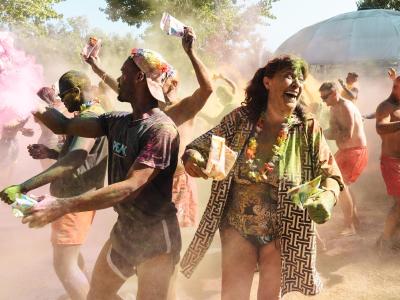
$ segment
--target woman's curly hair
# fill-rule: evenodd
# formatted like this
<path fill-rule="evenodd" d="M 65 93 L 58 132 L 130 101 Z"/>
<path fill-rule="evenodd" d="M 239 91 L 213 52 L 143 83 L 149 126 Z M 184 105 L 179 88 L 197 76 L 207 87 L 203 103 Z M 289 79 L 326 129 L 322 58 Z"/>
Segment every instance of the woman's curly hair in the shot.
<path fill-rule="evenodd" d="M 269 60 L 267 64 L 263 67 L 258 69 L 252 79 L 249 83 L 245 91 L 245 99 L 242 104 L 246 109 L 249 117 L 253 122 L 257 121 L 261 113 L 267 108 L 269 92 L 265 87 L 262 78 L 267 77 L 271 78 L 278 72 L 285 69 L 292 69 L 295 71 L 300 71 L 305 80 L 308 74 L 308 65 L 303 59 L 290 55 L 282 55 Z M 297 105 L 295 110 L 298 115 L 303 118 L 304 117 L 304 113 L 300 105 Z"/>

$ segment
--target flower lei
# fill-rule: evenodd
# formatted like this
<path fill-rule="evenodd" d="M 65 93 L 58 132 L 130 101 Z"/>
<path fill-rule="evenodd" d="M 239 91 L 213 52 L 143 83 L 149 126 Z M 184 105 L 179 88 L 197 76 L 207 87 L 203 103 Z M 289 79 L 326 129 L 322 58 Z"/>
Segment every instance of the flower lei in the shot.
<path fill-rule="evenodd" d="M 272 156 L 269 162 L 262 162 L 260 158 L 256 158 L 258 145 L 257 140 L 262 131 L 264 126 L 265 120 L 264 114 L 262 114 L 257 123 L 254 135 L 250 138 L 245 152 L 246 162 L 245 162 L 248 168 L 247 176 L 249 180 L 255 183 L 267 182 L 269 176 L 275 168 L 280 159 L 283 157 L 284 151 L 288 137 L 289 130 L 293 124 L 295 120 L 293 115 L 287 117 L 280 130 L 277 139 L 276 144 L 272 146 Z"/>
<path fill-rule="evenodd" d="M 93 99 L 95 100 L 90 100 L 85 102 L 82 104 L 81 104 L 80 108 L 80 112 L 82 112 L 87 109 L 91 107 L 91 106 L 95 104 L 99 104 L 100 102 L 98 98 Z"/>

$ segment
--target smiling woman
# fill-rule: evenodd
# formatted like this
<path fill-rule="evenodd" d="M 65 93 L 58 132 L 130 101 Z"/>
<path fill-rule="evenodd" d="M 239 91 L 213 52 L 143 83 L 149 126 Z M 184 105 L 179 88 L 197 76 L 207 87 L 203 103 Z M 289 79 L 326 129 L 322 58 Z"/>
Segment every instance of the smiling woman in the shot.
<path fill-rule="evenodd" d="M 271 59 L 265 67 L 258 69 L 246 90 L 246 97 L 242 106 L 224 117 L 220 124 L 188 145 L 183 158 L 187 172 L 194 177 L 202 172 L 196 159 L 200 157 L 207 161 L 212 135 L 224 137 L 228 147 L 239 153 L 232 172 L 222 181 L 214 181 L 210 199 L 196 234 L 181 262 L 183 272 L 186 276 L 190 276 L 206 251 L 216 231 L 219 227 L 222 246 L 222 299 L 248 299 L 255 268 L 258 263 L 260 273 L 258 299 L 280 299 L 280 293 L 285 294 L 295 290 L 307 295 L 314 295 L 320 291 L 321 283 L 315 268 L 315 244 L 316 234 L 314 221 L 323 224 L 327 219 L 321 215 L 318 206 L 328 207 L 329 215 L 342 185 L 340 174 L 322 134 L 321 129 L 314 119 L 304 114 L 299 102 L 303 88 L 303 82 L 307 75 L 307 65 L 304 60 L 286 55 Z M 291 188 L 322 175 L 321 185 L 324 190 L 305 211 L 294 204 L 287 192 Z"/>

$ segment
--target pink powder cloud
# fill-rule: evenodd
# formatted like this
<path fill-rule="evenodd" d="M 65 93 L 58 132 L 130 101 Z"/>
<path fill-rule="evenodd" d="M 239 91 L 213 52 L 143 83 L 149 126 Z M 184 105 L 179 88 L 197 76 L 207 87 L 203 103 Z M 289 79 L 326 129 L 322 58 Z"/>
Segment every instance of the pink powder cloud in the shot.
<path fill-rule="evenodd" d="M 35 107 L 38 100 L 36 93 L 43 84 L 43 67 L 35 63 L 35 59 L 24 52 L 14 47 L 14 40 L 10 32 L 0 31 L 0 125 L 0 129 L 3 125 L 11 120 L 25 118 L 29 116 L 31 112 Z"/>

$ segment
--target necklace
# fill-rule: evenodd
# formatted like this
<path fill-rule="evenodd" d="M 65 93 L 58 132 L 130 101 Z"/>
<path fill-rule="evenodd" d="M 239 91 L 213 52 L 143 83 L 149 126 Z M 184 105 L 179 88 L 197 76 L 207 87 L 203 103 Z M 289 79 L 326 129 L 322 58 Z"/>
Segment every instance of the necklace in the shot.
<path fill-rule="evenodd" d="M 81 112 L 91 107 L 95 102 L 95 101 L 90 100 L 88 101 L 87 101 L 82 104 L 81 103 L 80 110 Z"/>
<path fill-rule="evenodd" d="M 257 152 L 258 144 L 257 140 L 264 128 L 265 120 L 264 114 L 262 114 L 256 124 L 254 135 L 249 140 L 245 153 L 246 160 L 245 163 L 247 167 L 247 176 L 250 181 L 254 183 L 267 182 L 269 176 L 275 168 L 277 164 L 283 156 L 286 144 L 288 137 L 289 130 L 295 122 L 295 118 L 291 115 L 285 119 L 281 129 L 278 134 L 276 142 L 272 147 L 272 155 L 271 159 L 267 162 L 257 158 Z"/>

